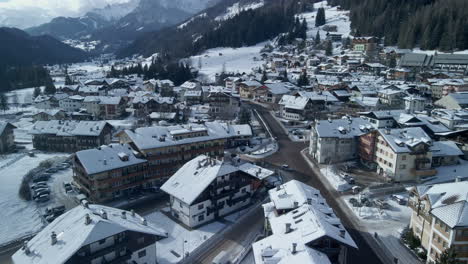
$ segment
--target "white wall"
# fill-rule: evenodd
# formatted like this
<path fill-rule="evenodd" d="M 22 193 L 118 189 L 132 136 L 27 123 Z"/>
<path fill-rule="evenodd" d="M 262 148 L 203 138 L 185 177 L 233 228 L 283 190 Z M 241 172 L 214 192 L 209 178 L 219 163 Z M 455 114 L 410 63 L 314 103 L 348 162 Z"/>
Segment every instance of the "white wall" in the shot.
<path fill-rule="evenodd" d="M 135 261 L 138 264 L 151 264 L 155 263 L 156 257 L 156 252 L 157 248 L 155 243 L 148 246 L 133 253 L 130 260 L 129 259 L 128 263 L 134 263 L 131 261 Z M 138 253 L 143 251 L 144 250 L 146 254 L 145 256 L 140 258 L 138 257 Z"/>

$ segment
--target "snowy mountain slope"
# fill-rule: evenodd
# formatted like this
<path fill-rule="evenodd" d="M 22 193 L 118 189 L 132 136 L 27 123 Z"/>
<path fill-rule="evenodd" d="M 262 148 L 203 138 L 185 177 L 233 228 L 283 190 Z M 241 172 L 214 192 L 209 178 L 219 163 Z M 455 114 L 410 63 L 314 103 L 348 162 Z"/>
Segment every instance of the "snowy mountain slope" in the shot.
<path fill-rule="evenodd" d="M 216 21 L 220 21 L 227 20 L 233 17 L 241 12 L 248 10 L 256 9 L 262 7 L 264 4 L 263 0 L 258 2 L 255 2 L 247 4 L 242 5 L 242 4 L 238 2 L 227 8 L 225 13 L 215 18 Z"/>
<path fill-rule="evenodd" d="M 102 8 L 99 8 L 91 10 L 88 14 L 90 13 L 95 14 L 100 16 L 108 21 L 112 21 L 117 20 L 125 16 L 133 11 L 138 6 L 139 2 L 139 0 L 130 0 L 129 2 L 125 3 L 121 3 L 110 5 L 108 5 Z"/>

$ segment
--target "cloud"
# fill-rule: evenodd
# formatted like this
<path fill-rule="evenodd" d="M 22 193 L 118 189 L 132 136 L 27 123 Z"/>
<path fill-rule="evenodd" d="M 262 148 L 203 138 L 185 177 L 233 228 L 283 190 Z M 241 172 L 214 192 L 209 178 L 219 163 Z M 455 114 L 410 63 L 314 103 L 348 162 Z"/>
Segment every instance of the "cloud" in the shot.
<path fill-rule="evenodd" d="M 10 0 L 4 1 L 0 0 L 0 26 L 10 26 L 22 28 L 26 28 L 48 22 L 55 17 L 59 16 L 74 17 L 78 17 L 95 8 L 102 8 L 109 4 L 122 3 L 128 2 L 131 0 Z"/>
<path fill-rule="evenodd" d="M 0 2 L 0 9 L 19 10 L 17 11 L 29 10 L 33 8 L 41 9 L 46 11 L 48 16 L 79 16 L 90 10 L 94 8 L 101 8 L 107 5 L 107 4 L 122 3 L 128 2 L 130 0 L 10 0 L 6 2 Z"/>

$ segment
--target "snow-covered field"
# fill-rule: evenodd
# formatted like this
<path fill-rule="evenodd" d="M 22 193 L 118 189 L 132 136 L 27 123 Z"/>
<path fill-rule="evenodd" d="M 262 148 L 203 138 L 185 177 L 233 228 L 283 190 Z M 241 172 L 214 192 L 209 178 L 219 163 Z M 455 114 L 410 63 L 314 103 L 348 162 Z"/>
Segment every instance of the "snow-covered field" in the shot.
<path fill-rule="evenodd" d="M 220 48 L 210 49 L 199 55 L 190 57 L 193 66 L 198 68 L 198 63 L 201 58 L 202 69 L 198 69 L 200 74 L 206 75 L 210 80 L 214 80 L 217 73 L 221 73 L 224 64 L 226 72 L 243 73 L 249 73 L 253 70 L 251 69 L 260 67 L 263 63 L 261 60 L 254 60 L 254 57 L 260 59 L 260 52 L 267 42 L 263 42 L 254 46 L 238 48 Z"/>
<path fill-rule="evenodd" d="M 349 11 L 344 10 L 340 10 L 336 7 L 332 7 L 327 5 L 327 1 L 323 1 L 314 4 L 315 10 L 314 12 L 303 13 L 297 16 L 301 19 L 301 22 L 304 17 L 306 20 L 308 25 L 308 29 L 307 34 L 308 38 L 315 38 L 317 31 L 320 31 L 320 37 L 323 41 L 326 37 L 326 33 L 323 29 L 324 25 L 318 28 L 315 27 L 315 18 L 317 13 L 317 9 L 321 7 L 325 8 L 326 26 L 337 26 L 337 31 L 331 33 L 337 33 L 342 34 L 343 38 L 350 36 L 351 31 L 349 15 Z"/>
<path fill-rule="evenodd" d="M 147 220 L 164 229 L 169 233 L 169 237 L 161 240 L 157 242 L 157 261 L 162 264 L 169 263 L 176 263 L 182 260 L 183 253 L 191 252 L 201 245 L 205 241 L 225 227 L 225 225 L 219 222 L 214 222 L 191 231 L 186 229 L 172 220 L 162 213 L 158 211 L 145 216 Z M 180 257 L 175 256 L 171 251 L 176 252 Z"/>
<path fill-rule="evenodd" d="M 14 163 L 0 169 L 0 208 L 2 211 L 2 221 L 0 227 L 0 244 L 2 244 L 40 230 L 42 226 L 38 208 L 35 202 L 31 201 L 30 202 L 22 200 L 18 195 L 19 186 L 24 175 L 30 170 L 37 166 L 40 162 L 56 156 L 64 156 L 67 154 L 37 154 L 36 157 L 30 157 L 25 155 Z M 21 155 L 19 154 L 11 154 L 14 155 Z"/>
<path fill-rule="evenodd" d="M 33 87 L 31 88 L 27 88 L 15 90 L 10 92 L 6 93 L 7 98 L 8 96 L 9 103 L 13 103 L 13 96 L 16 95 L 18 99 L 18 103 L 22 104 L 27 103 L 32 103 L 32 99 L 33 93 L 35 88 Z M 40 87 L 42 91 L 44 90 L 44 86 L 43 86 L 41 87 Z"/>

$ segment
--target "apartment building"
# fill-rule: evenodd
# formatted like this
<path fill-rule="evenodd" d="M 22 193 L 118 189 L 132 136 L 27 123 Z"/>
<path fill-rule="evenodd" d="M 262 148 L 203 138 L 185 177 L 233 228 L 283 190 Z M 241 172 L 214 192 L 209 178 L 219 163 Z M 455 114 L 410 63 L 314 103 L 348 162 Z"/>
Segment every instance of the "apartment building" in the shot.
<path fill-rule="evenodd" d="M 265 217 L 265 231 L 269 236 L 252 244 L 255 264 L 279 263 L 300 263 L 321 264 L 336 263 L 345 264 L 348 250 L 356 250 L 357 246 L 332 209 L 326 202 L 318 190 L 296 180 L 292 180 L 269 191 L 270 202 L 263 205 Z"/>
<path fill-rule="evenodd" d="M 33 146 L 36 149 L 47 151 L 68 152 L 74 152 L 86 149 L 94 148 L 103 145 L 108 145 L 111 141 L 113 127 L 108 123 L 104 121 L 78 121 L 52 120 L 50 121 L 39 121 L 35 123 L 29 132 L 32 136 Z"/>
<path fill-rule="evenodd" d="M 146 159 L 140 158 L 128 144 L 112 144 L 88 150 L 77 151 L 73 157 L 73 180 L 90 201 L 97 203 L 101 203 L 131 195 L 136 190 L 151 187 L 149 183 L 151 179 L 148 176 L 148 163 Z"/>
<path fill-rule="evenodd" d="M 456 251 L 457 263 L 466 264 L 468 261 L 468 182 L 464 181 L 457 181 L 455 182 L 431 185 L 422 185 L 414 187 L 410 190 L 409 206 L 413 211 L 411 217 L 410 227 L 414 234 L 421 239 L 422 246 L 427 250 L 427 263 L 434 263 L 445 250 L 451 247 Z"/>
<path fill-rule="evenodd" d="M 41 264 L 58 263 L 73 264 L 120 263 L 145 264 L 154 263 L 157 255 L 156 242 L 167 237 L 167 232 L 151 223 L 136 213 L 100 205 L 86 205 L 76 207 L 60 216 L 42 230 L 30 240 L 24 243 L 23 247 L 12 256 L 13 264 L 24 264 L 28 263 Z"/>
<path fill-rule="evenodd" d="M 431 138 L 426 134 L 422 128 L 418 127 L 412 127 L 401 129 L 382 129 L 362 135 L 360 141 L 359 153 L 362 160 L 373 163 L 378 173 L 391 179 L 398 182 L 403 181 L 408 181 L 417 180 L 421 177 L 436 175 L 436 171 L 432 167 L 432 152 L 431 148 L 433 144 Z"/>
<path fill-rule="evenodd" d="M 8 122 L 0 121 L 0 153 L 4 153 L 12 151 L 15 149 L 15 145 L 14 141 L 15 137 L 14 136 L 14 132 L 15 126 Z"/>
<path fill-rule="evenodd" d="M 142 154 L 144 158 L 148 160 L 149 166 L 149 176 L 152 180 L 153 185 L 159 186 L 174 173 L 184 164 L 188 161 L 200 155 L 204 154 L 215 157 L 220 157 L 224 155 L 224 149 L 228 139 L 235 135 L 228 133 L 228 131 L 218 126 L 214 123 L 180 125 L 170 126 L 162 126 L 144 127 L 133 130 L 126 130 L 119 133 L 118 135 L 120 143 L 127 143 Z"/>
<path fill-rule="evenodd" d="M 250 163 L 246 163 L 240 164 L 239 160 L 229 162 L 212 158 L 206 155 L 201 155 L 189 161 L 178 170 L 160 189 L 170 195 L 170 203 L 171 215 L 185 225 L 192 228 L 202 225 L 239 210 L 251 204 L 253 196 L 262 184 L 263 180 L 274 174 L 274 172 Z"/>
<path fill-rule="evenodd" d="M 359 136 L 360 136 L 374 129 L 369 122 L 361 118 L 342 118 L 344 119 L 330 120 L 323 120 L 317 121 L 311 130 L 309 154 L 318 161 L 317 162 L 322 164 L 327 163 L 327 164 L 346 161 L 356 159 L 358 158 Z"/>

